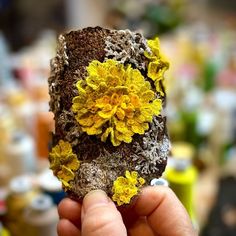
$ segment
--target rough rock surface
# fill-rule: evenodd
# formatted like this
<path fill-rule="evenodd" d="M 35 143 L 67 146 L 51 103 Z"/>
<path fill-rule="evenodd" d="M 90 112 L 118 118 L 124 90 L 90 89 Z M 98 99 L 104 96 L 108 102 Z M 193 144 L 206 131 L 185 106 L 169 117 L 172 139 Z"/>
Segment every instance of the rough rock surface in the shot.
<path fill-rule="evenodd" d="M 170 148 L 170 144 L 166 128 L 166 118 L 161 113 L 153 117 L 152 122 L 149 123 L 149 129 L 143 134 L 134 134 L 130 143 L 122 142 L 119 146 L 115 146 L 108 140 L 105 142 L 95 135 L 89 135 L 83 131 L 80 125 L 75 118 L 75 113 L 71 110 L 73 98 L 79 94 L 76 84 L 79 80 L 84 80 L 88 74 L 86 69 L 90 62 L 96 60 L 103 62 L 110 59 L 115 60 L 125 65 L 130 64 L 134 69 L 138 69 L 144 77 L 151 85 L 152 90 L 155 91 L 155 96 L 165 103 L 165 94 L 161 81 L 162 93 L 156 92 L 154 82 L 147 76 L 148 58 L 144 56 L 144 52 L 151 52 L 146 39 L 139 33 L 134 33 L 127 30 L 118 31 L 105 29 L 98 27 L 94 28 L 86 28 L 81 30 L 69 32 L 59 36 L 57 52 L 56 56 L 51 61 L 51 74 L 48 80 L 49 84 L 50 102 L 50 109 L 54 114 L 55 118 L 55 132 L 52 137 L 52 147 L 56 146 L 60 140 L 70 143 L 73 151 L 80 163 L 79 168 L 73 171 L 75 175 L 74 179 L 69 181 L 70 186 L 63 186 L 70 196 L 79 200 L 87 193 L 91 190 L 98 189 L 104 189 L 112 198 L 113 192 L 112 188 L 115 180 L 120 176 L 124 176 L 126 171 L 136 171 L 140 177 L 146 180 L 144 185 L 149 185 L 151 179 L 160 177 L 165 169 L 168 153 Z M 52 159 L 49 155 L 49 159 L 52 166 Z M 51 165 L 55 175 L 57 174 Z"/>

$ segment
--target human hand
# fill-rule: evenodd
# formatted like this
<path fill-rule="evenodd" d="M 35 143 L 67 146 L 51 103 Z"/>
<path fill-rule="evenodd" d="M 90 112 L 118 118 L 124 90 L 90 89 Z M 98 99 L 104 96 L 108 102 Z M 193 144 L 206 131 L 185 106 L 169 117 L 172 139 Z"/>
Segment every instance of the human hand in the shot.
<path fill-rule="evenodd" d="M 196 236 L 197 234 L 194 230 L 188 214 L 174 193 L 167 187 L 158 186 L 153 187 L 147 187 L 143 189 L 140 195 L 135 202 L 128 210 L 123 208 L 118 211 L 114 203 L 107 196 L 103 191 L 98 190 L 88 193 L 84 198 L 82 205 L 70 199 L 65 199 L 59 204 L 58 209 L 60 220 L 58 224 L 58 236 L 65 236 L 139 236 Z"/>

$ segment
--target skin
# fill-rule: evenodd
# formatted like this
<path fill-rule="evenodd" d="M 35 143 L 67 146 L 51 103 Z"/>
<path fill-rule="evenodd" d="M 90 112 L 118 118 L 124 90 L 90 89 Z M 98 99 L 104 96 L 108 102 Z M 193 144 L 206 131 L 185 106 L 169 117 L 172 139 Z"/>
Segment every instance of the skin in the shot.
<path fill-rule="evenodd" d="M 144 188 L 134 204 L 129 209 L 122 207 L 124 208 L 117 209 L 114 203 L 107 196 L 104 192 L 100 190 L 92 191 L 85 196 L 82 205 L 68 198 L 62 200 L 58 207 L 58 210 L 60 218 L 58 225 L 58 236 L 65 236 L 140 236 L 196 236 L 197 234 L 194 230 L 188 214 L 174 193 L 167 187 L 158 186 L 154 187 L 148 187 Z"/>

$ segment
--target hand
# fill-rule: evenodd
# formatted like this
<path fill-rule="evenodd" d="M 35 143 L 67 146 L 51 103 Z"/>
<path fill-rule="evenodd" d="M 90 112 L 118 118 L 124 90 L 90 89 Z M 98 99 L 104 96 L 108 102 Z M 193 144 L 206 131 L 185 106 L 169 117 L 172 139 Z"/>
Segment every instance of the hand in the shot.
<path fill-rule="evenodd" d="M 157 186 L 155 187 L 148 187 L 144 188 L 132 207 L 128 209 L 122 208 L 118 211 L 114 204 L 103 191 L 98 190 L 88 193 L 84 198 L 82 205 L 68 198 L 63 200 L 58 207 L 58 211 L 61 219 L 58 224 L 58 236 L 125 236 L 129 235 L 134 236 L 193 236 L 197 235 L 192 226 L 192 224 L 186 211 L 176 196 L 168 187 Z"/>

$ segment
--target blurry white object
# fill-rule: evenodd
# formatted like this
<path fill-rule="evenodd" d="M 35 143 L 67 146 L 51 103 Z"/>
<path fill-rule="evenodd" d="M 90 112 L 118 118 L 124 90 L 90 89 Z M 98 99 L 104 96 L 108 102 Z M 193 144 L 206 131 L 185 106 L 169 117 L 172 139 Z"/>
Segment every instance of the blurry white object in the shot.
<path fill-rule="evenodd" d="M 88 26 L 93 27 L 100 25 L 98 26 L 105 26 L 105 18 L 106 14 L 109 4 L 107 0 L 99 0 L 101 1 L 93 0 L 69 0 L 71 1 L 66 1 L 67 9 L 67 24 L 68 28 L 73 29 L 83 28 Z"/>
<path fill-rule="evenodd" d="M 183 103 L 183 107 L 184 107 L 188 110 L 193 111 L 191 110 L 196 110 L 200 105 L 201 104 L 202 104 L 204 96 L 203 93 L 198 87 L 192 85 L 188 87 L 186 87 L 186 93 L 184 94 Z"/>
<path fill-rule="evenodd" d="M 159 179 L 155 178 L 151 180 L 150 185 L 153 186 L 166 186 L 167 188 L 168 184 L 168 181 L 162 178 L 157 178 Z"/>
<path fill-rule="evenodd" d="M 208 110 L 207 107 L 200 110 L 199 110 L 197 118 L 197 127 L 196 127 L 199 134 L 204 135 L 209 135 L 212 131 L 214 127 L 216 120 L 216 114 L 208 108 Z"/>
<path fill-rule="evenodd" d="M 6 147 L 5 152 L 7 160 L 9 165 L 12 168 L 14 176 L 19 175 L 26 173 L 31 173 L 35 171 L 36 167 L 35 147 L 34 142 L 31 136 L 30 136 L 25 133 L 21 132 L 17 132 L 12 135 L 11 142 L 8 143 Z"/>
<path fill-rule="evenodd" d="M 233 110 L 231 109 L 236 108 L 236 92 L 235 90 L 221 89 L 216 89 L 214 93 L 214 99 L 217 107 L 218 106 L 220 109 L 225 110 Z"/>
<path fill-rule="evenodd" d="M 62 190 L 62 185 L 60 181 L 54 176 L 52 171 L 49 169 L 48 169 L 43 172 L 43 173 L 39 175 L 38 179 L 38 183 L 40 187 L 44 190 L 51 191 L 57 191 Z"/>
<path fill-rule="evenodd" d="M 235 109 L 236 109 L 236 91 L 232 89 L 233 90 L 225 89 L 218 89 L 213 93 L 216 109 L 217 107 L 217 112 L 216 119 L 217 117 L 217 122 L 214 129 L 215 129 L 214 133 L 217 139 L 218 146 L 223 144 L 232 142 L 233 137 L 234 139 L 235 133 L 234 129 L 235 123 L 235 119 L 233 114 Z"/>
<path fill-rule="evenodd" d="M 10 188 L 10 192 L 15 193 L 24 193 L 30 191 L 32 188 L 32 183 L 29 177 L 27 176 L 21 175 L 23 176 L 18 176 L 14 178 L 10 181 L 9 188 Z"/>

